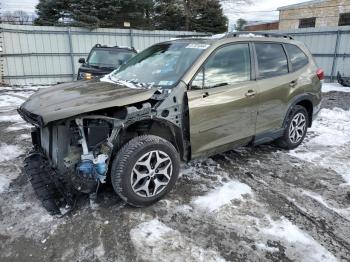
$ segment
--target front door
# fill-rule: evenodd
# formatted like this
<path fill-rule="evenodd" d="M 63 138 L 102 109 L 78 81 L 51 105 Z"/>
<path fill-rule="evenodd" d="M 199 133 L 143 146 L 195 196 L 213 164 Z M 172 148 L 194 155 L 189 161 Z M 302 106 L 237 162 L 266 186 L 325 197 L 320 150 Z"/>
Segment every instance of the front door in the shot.
<path fill-rule="evenodd" d="M 251 80 L 251 66 L 250 49 L 248 43 L 233 44 L 226 45 L 216 50 L 207 60 L 191 84 L 191 90 L 187 92 L 189 107 L 190 129 L 191 148 L 193 157 L 226 151 L 230 149 L 234 146 L 248 142 L 255 133 L 255 127 L 257 115 L 257 91 L 256 82 Z"/>

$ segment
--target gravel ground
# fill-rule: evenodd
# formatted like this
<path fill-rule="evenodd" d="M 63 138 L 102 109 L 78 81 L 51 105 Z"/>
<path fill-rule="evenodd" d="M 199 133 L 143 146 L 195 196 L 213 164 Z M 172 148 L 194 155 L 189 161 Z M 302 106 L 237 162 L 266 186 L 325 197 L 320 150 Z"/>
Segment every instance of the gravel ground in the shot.
<path fill-rule="evenodd" d="M 350 93 L 335 91 L 324 93 L 323 109 L 300 147 L 292 151 L 284 151 L 270 145 L 265 145 L 254 148 L 242 148 L 205 159 L 194 160 L 182 166 L 181 175 L 174 190 L 164 199 L 152 206 L 140 209 L 127 206 L 116 196 L 110 186 L 103 187 L 97 201 L 92 204 L 86 196 L 80 199 L 74 212 L 62 218 L 51 217 L 43 210 L 26 178 L 22 173 L 22 160 L 30 147 L 29 126 L 19 119 L 14 108 L 38 88 L 34 87 L 0 88 L 0 261 L 328 261 L 350 261 Z"/>

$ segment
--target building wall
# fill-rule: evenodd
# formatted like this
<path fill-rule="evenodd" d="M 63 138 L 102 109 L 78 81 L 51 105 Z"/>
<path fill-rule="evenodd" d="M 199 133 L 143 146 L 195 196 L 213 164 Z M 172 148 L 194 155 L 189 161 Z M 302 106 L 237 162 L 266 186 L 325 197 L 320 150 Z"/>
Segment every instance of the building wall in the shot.
<path fill-rule="evenodd" d="M 279 23 L 277 22 L 272 22 L 274 23 L 269 23 L 253 25 L 249 25 L 244 27 L 244 30 L 249 31 L 258 31 L 273 30 L 277 30 L 279 27 Z"/>
<path fill-rule="evenodd" d="M 350 12 L 350 0 L 331 0 L 327 1 L 321 1 L 318 3 L 311 4 L 306 6 L 296 7 L 290 9 L 284 10 L 280 10 L 280 17 L 279 28 L 280 30 L 289 29 L 297 29 L 299 26 L 299 19 L 305 18 L 316 17 L 316 22 L 315 27 L 331 27 L 338 26 L 339 14 L 344 13 Z"/>

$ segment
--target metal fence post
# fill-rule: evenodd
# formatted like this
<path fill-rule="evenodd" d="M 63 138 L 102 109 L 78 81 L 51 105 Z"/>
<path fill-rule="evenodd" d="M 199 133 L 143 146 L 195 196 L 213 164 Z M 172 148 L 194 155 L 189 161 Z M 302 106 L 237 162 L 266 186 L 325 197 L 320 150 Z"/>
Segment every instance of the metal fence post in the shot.
<path fill-rule="evenodd" d="M 0 30 L 0 84 L 3 84 L 4 83 L 3 79 L 4 67 L 3 50 L 4 46 L 3 41 L 3 31 L 1 27 Z"/>
<path fill-rule="evenodd" d="M 130 47 L 134 47 L 133 33 L 133 29 L 130 28 Z"/>
<path fill-rule="evenodd" d="M 331 72 L 330 80 L 332 83 L 335 75 L 335 70 L 337 59 L 339 47 L 340 39 L 341 35 L 341 31 L 339 30 L 337 30 L 337 33 L 335 47 L 333 57 L 332 67 Z"/>
<path fill-rule="evenodd" d="M 75 80 L 76 79 L 75 70 L 74 56 L 72 43 L 71 28 L 69 27 L 67 32 L 69 44 L 69 49 L 71 65 L 72 73 L 72 80 Z"/>

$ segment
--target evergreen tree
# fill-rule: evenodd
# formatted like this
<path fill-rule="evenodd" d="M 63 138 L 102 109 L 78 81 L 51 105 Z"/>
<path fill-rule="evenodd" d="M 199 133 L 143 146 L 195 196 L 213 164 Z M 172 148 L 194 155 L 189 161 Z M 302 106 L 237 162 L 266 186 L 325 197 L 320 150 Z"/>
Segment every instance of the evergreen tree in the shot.
<path fill-rule="evenodd" d="M 103 0 L 99 1 L 93 0 L 56 0 L 40 0 L 37 6 L 37 11 L 38 17 L 35 21 L 37 25 L 58 25 L 63 23 L 75 26 L 80 26 L 92 28 L 97 27 L 123 27 L 124 22 L 126 21 L 130 22 L 133 28 L 150 28 L 152 25 L 151 19 L 153 7 L 153 0 L 144 0 L 140 1 L 136 0 Z"/>
<path fill-rule="evenodd" d="M 96 28 L 100 26 L 100 21 L 98 17 L 99 12 L 98 7 L 98 2 L 97 2 L 93 0 L 74 0 L 76 1 L 71 1 L 71 8 L 69 12 L 72 20 L 70 23 L 71 25 L 83 27 Z"/>
<path fill-rule="evenodd" d="M 153 23 L 155 28 L 159 30 L 185 30 L 185 16 L 183 4 L 183 0 L 155 0 L 154 10 Z"/>
<path fill-rule="evenodd" d="M 227 19 L 224 15 L 219 0 L 155 0 L 154 17 L 153 19 L 155 28 L 169 30 L 180 30 L 204 32 L 219 33 L 227 31 Z"/>
<path fill-rule="evenodd" d="M 37 6 L 36 5 L 37 13 L 38 17 L 35 19 L 34 24 L 39 25 L 54 25 L 58 24 L 60 19 L 64 19 L 69 16 L 70 4 L 71 1 L 67 0 L 40 0 Z"/>
<path fill-rule="evenodd" d="M 152 27 L 152 23 L 151 18 L 153 10 L 154 3 L 153 0 L 122 0 L 124 1 L 120 1 L 121 5 L 121 9 L 119 15 L 119 23 L 121 24 L 125 21 L 126 21 L 130 22 L 132 27 L 135 28 L 145 29 L 150 28 Z"/>
<path fill-rule="evenodd" d="M 102 0 L 98 1 L 94 0 L 39 0 L 37 7 L 37 11 L 38 17 L 35 22 L 38 25 L 62 25 L 81 26 L 90 28 L 101 27 L 123 27 L 124 22 L 130 22 L 132 28 L 145 29 L 178 30 L 192 30 L 202 32 L 206 32 L 219 33 L 227 30 L 227 19 L 224 15 L 219 0 Z"/>
<path fill-rule="evenodd" d="M 220 33 L 226 32 L 227 30 L 228 19 L 223 15 L 223 11 L 219 0 L 187 0 L 189 8 L 189 26 L 188 30 L 193 31 L 203 32 Z"/>

